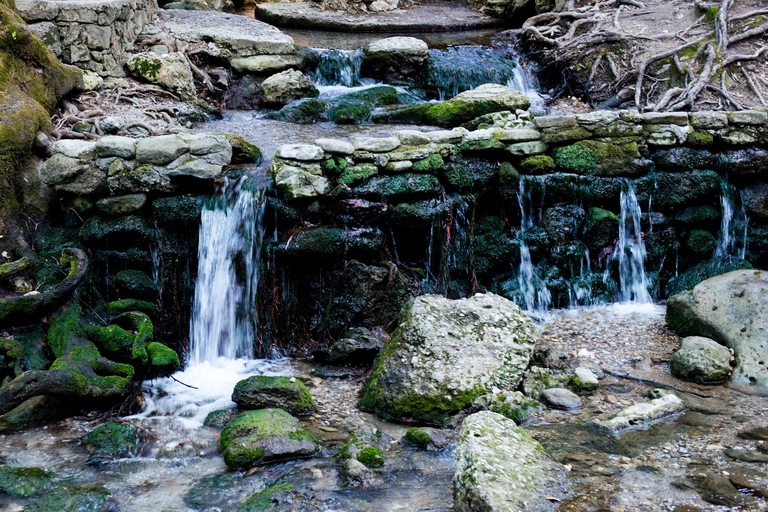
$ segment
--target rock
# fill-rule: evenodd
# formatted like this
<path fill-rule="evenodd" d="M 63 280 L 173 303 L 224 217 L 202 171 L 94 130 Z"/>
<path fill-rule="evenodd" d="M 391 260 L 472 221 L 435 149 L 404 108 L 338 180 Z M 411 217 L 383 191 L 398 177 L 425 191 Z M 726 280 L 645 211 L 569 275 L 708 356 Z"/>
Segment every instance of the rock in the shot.
<path fill-rule="evenodd" d="M 540 397 L 543 402 L 552 407 L 563 409 L 574 409 L 582 407 L 582 401 L 580 397 L 571 391 L 563 388 L 550 388 L 542 391 Z"/>
<path fill-rule="evenodd" d="M 617 434 L 630 429 L 645 427 L 651 423 L 668 416 L 681 412 L 685 407 L 682 400 L 672 393 L 667 393 L 659 398 L 646 402 L 636 404 L 620 410 L 610 418 L 605 420 L 593 420 L 588 424 L 594 427 L 610 431 Z"/>
<path fill-rule="evenodd" d="M 745 462 L 756 463 L 768 463 L 768 454 L 758 453 L 750 451 L 738 449 L 724 449 L 724 454 L 728 457 L 734 460 Z"/>
<path fill-rule="evenodd" d="M 110 492 L 102 487 L 67 487 L 58 487 L 36 500 L 26 505 L 24 512 L 49 512 L 53 511 L 70 512 L 88 511 L 99 512 L 109 512 L 117 507 L 116 503 L 112 500 Z"/>
<path fill-rule="evenodd" d="M 102 213 L 109 215 L 124 215 L 132 213 L 142 208 L 146 202 L 147 198 L 146 194 L 133 194 L 122 196 L 104 198 L 97 201 L 95 205 L 96 209 Z"/>
<path fill-rule="evenodd" d="M 222 429 L 236 417 L 239 413 L 234 409 L 224 409 L 210 412 L 206 417 L 202 425 Z"/>
<path fill-rule="evenodd" d="M 424 115 L 425 122 L 432 125 L 449 127 L 459 125 L 485 114 L 507 110 L 514 111 L 518 109 L 526 110 L 530 105 L 530 100 L 522 93 L 516 90 L 502 85 L 492 84 L 484 84 L 472 90 L 466 91 L 444 102 L 430 107 Z"/>
<path fill-rule="evenodd" d="M 140 139 L 136 145 L 136 160 L 138 164 L 163 165 L 169 164 L 189 150 L 189 144 L 179 136 L 175 135 L 166 135 L 163 136 Z"/>
<path fill-rule="evenodd" d="M 764 221 L 768 220 L 768 183 L 758 182 L 750 185 L 744 188 L 741 194 L 742 200 L 750 218 L 757 218 Z"/>
<path fill-rule="evenodd" d="M 151 376 L 166 376 L 170 375 L 180 367 L 180 360 L 178 354 L 172 349 L 158 342 L 151 342 L 146 345 L 146 350 L 149 360 Z"/>
<path fill-rule="evenodd" d="M 303 382 L 295 378 L 286 377 L 260 376 L 247 377 L 236 384 L 231 398 L 241 409 L 248 410 L 267 408 L 275 408 L 284 410 L 291 414 L 306 414 L 317 409 L 311 394 Z"/>
<path fill-rule="evenodd" d="M 128 423 L 120 422 L 112 422 L 96 427 L 93 431 L 87 438 L 87 442 L 88 448 L 92 455 L 92 460 L 99 460 L 107 458 L 112 459 L 137 455 L 147 435 L 146 431 Z"/>
<path fill-rule="evenodd" d="M 523 422 L 529 415 L 542 410 L 542 404 L 536 400 L 527 397 L 518 391 L 509 391 L 498 390 L 479 397 L 472 403 L 472 411 L 480 411 L 484 410 L 494 412 L 513 420 L 518 424 Z"/>
<path fill-rule="evenodd" d="M 101 120 L 101 127 L 103 131 L 107 134 L 115 134 L 119 132 L 124 129 L 125 125 L 125 121 L 121 118 L 116 116 L 107 116 Z"/>
<path fill-rule="evenodd" d="M 333 106 L 328 112 L 329 120 L 337 124 L 363 124 L 369 120 L 373 107 L 369 104 L 355 101 L 353 102 L 341 102 Z"/>
<path fill-rule="evenodd" d="M 233 70 L 241 74 L 246 74 L 250 73 L 257 74 L 265 74 L 278 72 L 293 68 L 301 67 L 302 61 L 301 57 L 297 55 L 255 55 L 255 56 L 240 58 L 235 58 L 230 61 Z"/>
<path fill-rule="evenodd" d="M 318 96 L 319 92 L 305 75 L 299 71 L 293 69 L 277 73 L 264 80 L 262 84 L 263 102 L 267 105 L 277 105 L 282 106 L 302 98 L 309 97 L 313 98 Z"/>
<path fill-rule="evenodd" d="M 314 359 L 319 362 L 336 364 L 351 363 L 371 363 L 389 340 L 389 336 L 380 328 L 369 329 L 361 327 L 348 329 L 344 338 L 334 343 L 328 350 L 318 350 L 313 352 Z"/>
<path fill-rule="evenodd" d="M 597 376 L 589 369 L 584 367 L 579 367 L 575 370 L 574 374 L 569 383 L 569 387 L 576 393 L 582 395 L 590 394 L 596 392 L 599 388 L 599 384 Z"/>
<path fill-rule="evenodd" d="M 300 124 L 309 124 L 321 122 L 328 120 L 327 109 L 327 105 L 322 101 L 315 99 L 302 99 L 287 105 L 277 112 L 271 112 L 265 115 L 265 119 L 269 119 Z"/>
<path fill-rule="evenodd" d="M 570 381 L 571 377 L 563 372 L 533 366 L 527 371 L 524 376 L 522 389 L 525 395 L 534 399 L 539 399 L 542 391 L 546 389 L 559 388 L 565 388 Z"/>
<path fill-rule="evenodd" d="M 693 336 L 682 339 L 680 347 L 672 356 L 670 361 L 672 374 L 684 380 L 705 383 L 723 382 L 730 374 L 730 365 L 731 353 L 729 349 L 708 338 Z"/>
<path fill-rule="evenodd" d="M 51 488 L 56 477 L 54 473 L 49 472 L 39 468 L 27 467 L 0 466 L 0 494 L 4 494 L 9 496 L 25 498 L 41 494 Z"/>
<path fill-rule="evenodd" d="M 40 170 L 40 177 L 43 182 L 54 189 L 80 195 L 87 195 L 100 192 L 106 189 L 107 183 L 107 173 L 92 164 L 96 156 L 96 146 L 93 142 L 77 140 L 61 140 L 53 144 L 52 151 L 52 156 L 44 162 Z"/>
<path fill-rule="evenodd" d="M 464 420 L 455 457 L 454 489 L 455 507 L 456 512 L 486 511 L 491 512 L 506 512 L 512 510 L 541 511 L 555 511 L 555 503 L 547 498 L 564 499 L 568 489 L 565 467 L 551 460 L 539 443 L 512 421 L 498 414 L 486 411 L 471 415 Z"/>
<path fill-rule="evenodd" d="M 388 137 L 386 138 L 356 138 L 354 141 L 354 149 L 358 151 L 366 151 L 376 153 L 392 151 L 400 146 L 400 140 L 395 137 Z"/>
<path fill-rule="evenodd" d="M 363 69 L 372 76 L 388 83 L 402 83 L 416 78 L 423 67 L 428 56 L 428 46 L 424 41 L 411 37 L 398 36 L 377 40 L 363 48 Z"/>
<path fill-rule="evenodd" d="M 291 459 L 311 456 L 319 450 L 319 445 L 313 436 L 302 429 L 298 420 L 281 409 L 261 409 L 254 411 L 248 411 L 240 414 L 226 426 L 220 437 L 225 462 L 231 469 L 243 469 L 277 460 Z"/>
<path fill-rule="evenodd" d="M 136 155 L 136 148 L 137 140 L 129 137 L 117 136 L 104 136 L 95 143 L 95 150 L 99 157 L 115 157 L 127 159 L 134 159 Z"/>
<path fill-rule="evenodd" d="M 354 153 L 354 147 L 351 143 L 334 139 L 317 139 L 314 144 L 321 148 L 324 152 L 334 154 L 349 156 Z"/>
<path fill-rule="evenodd" d="M 145 52 L 136 55 L 129 59 L 126 65 L 128 69 L 134 77 L 153 84 L 159 85 L 165 89 L 176 94 L 184 101 L 190 101 L 197 98 L 191 69 L 188 62 L 183 54 L 178 52 L 161 55 L 151 52 Z"/>
<path fill-rule="evenodd" d="M 131 298 L 136 298 L 144 300 L 154 300 L 157 296 L 157 287 L 154 281 L 141 271 L 133 270 L 124 270 L 117 273 L 114 278 L 114 283 L 120 291 Z"/>
<path fill-rule="evenodd" d="M 341 466 L 340 477 L 345 485 L 353 487 L 366 487 L 378 481 L 379 479 L 376 473 L 370 469 L 364 464 L 356 459 L 346 459 L 341 461 Z"/>
<path fill-rule="evenodd" d="M 400 130 L 392 133 L 392 136 L 396 137 L 404 146 L 417 146 L 429 144 L 431 140 L 430 136 L 423 132 L 415 130 Z"/>
<path fill-rule="evenodd" d="M 83 86 L 85 91 L 92 91 L 100 88 L 104 84 L 104 79 L 97 74 L 91 71 L 83 70 Z M 103 128 L 103 122 L 102 124 L 102 130 Z"/>
<path fill-rule="evenodd" d="M 583 240 L 591 250 L 597 250 L 610 244 L 617 238 L 619 219 L 616 214 L 607 210 L 596 207 L 588 209 L 583 226 Z"/>
<path fill-rule="evenodd" d="M 478 397 L 495 385 L 514 389 L 519 383 L 532 353 L 535 342 L 534 328 L 530 320 L 513 302 L 493 294 L 477 294 L 470 298 L 453 301 L 438 296 L 428 295 L 415 298 L 401 313 L 400 324 L 376 361 L 371 374 L 366 383 L 360 404 L 362 408 L 398 418 L 412 418 L 417 421 L 440 424 L 452 414 L 468 406 Z"/>
<path fill-rule="evenodd" d="M 693 289 L 674 296 L 668 300 L 666 318 L 670 327 L 681 336 L 702 336 L 712 339 L 734 350 L 736 362 L 731 378 L 734 383 L 768 385 L 768 273 L 757 270 L 739 270 L 711 278 L 696 285 Z"/>
<path fill-rule="evenodd" d="M 741 149 L 722 152 L 718 156 L 718 162 L 720 169 L 728 174 L 750 179 L 757 178 L 768 175 L 764 164 L 768 157 L 768 150 L 758 147 L 750 147 Z"/>
<path fill-rule="evenodd" d="M 292 494 L 294 486 L 290 484 L 274 485 L 251 495 L 237 510 L 237 512 L 263 512 L 273 508 L 273 504 L 286 503 L 292 503 L 294 500 Z"/>
<path fill-rule="evenodd" d="M 424 450 L 433 451 L 443 448 L 449 445 L 452 438 L 441 431 L 433 428 L 425 427 L 411 427 L 402 438 Z"/>
<path fill-rule="evenodd" d="M 365 425 L 352 432 L 347 439 L 339 454 L 339 460 L 354 459 L 370 468 L 381 467 L 384 463 L 384 457 L 382 452 L 389 450 L 391 446 L 392 438 L 373 427 Z"/>
<path fill-rule="evenodd" d="M 312 197 L 327 194 L 329 187 L 329 183 L 327 178 L 313 174 L 303 169 L 274 161 L 270 169 L 275 179 L 275 183 L 279 190 L 289 199 L 295 199 L 305 197 Z"/>
<path fill-rule="evenodd" d="M 279 146 L 275 153 L 275 157 L 279 158 L 303 161 L 318 161 L 324 159 L 324 151 L 318 146 L 307 144 L 291 144 Z"/>

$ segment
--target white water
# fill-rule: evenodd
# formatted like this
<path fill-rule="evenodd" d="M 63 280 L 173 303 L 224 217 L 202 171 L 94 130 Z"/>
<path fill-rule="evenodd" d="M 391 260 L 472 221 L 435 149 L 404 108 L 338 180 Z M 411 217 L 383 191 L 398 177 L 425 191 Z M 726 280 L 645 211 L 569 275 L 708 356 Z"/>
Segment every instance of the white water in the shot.
<path fill-rule="evenodd" d="M 516 70 L 513 78 L 508 81 L 506 85 L 523 93 L 530 99 L 531 105 L 528 110 L 535 113 L 546 113 L 545 102 L 548 97 L 540 92 L 540 84 L 532 69 L 528 66 L 524 65 L 519 58 L 516 61 Z"/>
<path fill-rule="evenodd" d="M 268 360 L 252 360 L 256 326 L 256 293 L 258 285 L 260 248 L 263 237 L 263 216 L 265 204 L 262 192 L 248 188 L 246 176 L 225 181 L 218 197 L 202 210 L 198 254 L 198 270 L 190 329 L 190 354 L 187 368 L 168 378 L 156 379 L 147 389 L 143 411 L 132 418 L 145 418 L 170 417 L 181 426 L 191 429 L 200 427 L 208 414 L 212 411 L 234 407 L 230 397 L 237 382 L 253 374 L 286 375 L 288 359 Z"/>
<path fill-rule="evenodd" d="M 521 212 L 521 229 L 519 233 L 520 247 L 520 260 L 518 280 L 520 290 L 526 311 L 530 313 L 544 314 L 551 305 L 551 293 L 546 284 L 536 273 L 531 257 L 530 250 L 524 238 L 525 232 L 536 224 L 541 218 L 543 205 L 537 212 L 533 204 L 530 187 L 526 188 L 526 182 L 539 179 L 538 177 L 528 176 L 520 176 L 518 200 Z M 542 190 L 542 199 L 545 194 Z"/>
<path fill-rule="evenodd" d="M 634 184 L 625 179 L 622 184 L 620 203 L 619 238 L 614 257 L 618 258 L 620 283 L 619 298 L 620 303 L 652 304 L 653 300 L 648 290 L 648 283 L 645 271 L 646 249 L 642 236 L 640 223 L 641 211 L 636 195 Z"/>
<path fill-rule="evenodd" d="M 748 224 L 748 218 L 744 208 L 740 201 L 736 202 L 737 196 L 737 191 L 733 186 L 729 185 L 727 179 L 723 178 L 721 181 L 721 194 L 720 198 L 721 210 L 721 222 L 720 233 L 717 246 L 714 255 L 715 257 L 724 258 L 731 256 L 735 256 L 741 259 L 745 259 L 746 249 L 746 243 Z"/>

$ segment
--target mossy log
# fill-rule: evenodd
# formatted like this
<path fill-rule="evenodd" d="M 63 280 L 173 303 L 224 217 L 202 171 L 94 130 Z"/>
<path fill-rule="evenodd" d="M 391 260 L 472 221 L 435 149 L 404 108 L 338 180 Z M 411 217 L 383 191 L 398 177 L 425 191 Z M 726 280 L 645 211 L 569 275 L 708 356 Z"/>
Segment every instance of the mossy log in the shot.
<path fill-rule="evenodd" d="M 31 259 L 27 257 L 24 257 L 19 260 L 7 263 L 0 264 L 0 280 L 12 277 L 28 268 L 31 262 Z"/>
<path fill-rule="evenodd" d="M 68 264 L 70 268 L 69 275 L 57 285 L 42 292 L 22 295 L 0 300 L 0 327 L 4 327 L 20 325 L 26 325 L 38 319 L 43 315 L 60 307 L 71 295 L 80 283 L 87 272 L 88 264 L 88 258 L 82 250 L 74 248 L 67 248 L 62 251 L 62 264 Z"/>

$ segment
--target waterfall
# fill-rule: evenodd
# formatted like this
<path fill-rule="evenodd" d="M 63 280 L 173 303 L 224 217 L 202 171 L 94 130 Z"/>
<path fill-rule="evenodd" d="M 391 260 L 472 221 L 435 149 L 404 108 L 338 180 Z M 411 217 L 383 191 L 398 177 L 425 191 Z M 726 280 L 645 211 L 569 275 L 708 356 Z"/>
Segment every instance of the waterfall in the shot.
<path fill-rule="evenodd" d="M 251 190 L 246 186 L 246 176 L 231 180 L 227 179 L 221 189 L 221 194 L 202 211 L 198 255 L 198 271 L 190 329 L 190 350 L 189 365 L 196 365 L 207 361 L 214 365 L 218 359 L 252 358 L 253 344 L 256 331 L 255 318 L 256 291 L 258 287 L 260 246 L 263 236 L 262 220 L 265 204 L 262 192 Z"/>
<path fill-rule="evenodd" d="M 327 86 L 341 85 L 347 87 L 352 87 L 360 84 L 360 72 L 362 61 L 362 52 L 359 50 L 352 51 L 332 50 L 322 50 L 319 54 L 319 59 L 315 74 L 315 81 L 318 85 Z"/>
<path fill-rule="evenodd" d="M 526 187 L 528 181 L 540 180 L 536 177 L 520 176 L 518 199 L 521 212 L 521 228 L 518 238 L 520 242 L 520 261 L 518 277 L 519 288 L 526 311 L 531 312 L 544 313 L 551 305 L 551 293 L 546 284 L 536 273 L 533 265 L 529 248 L 525 240 L 525 232 L 536 224 L 540 219 L 542 214 L 544 193 L 543 189 L 544 185 L 541 181 L 542 191 L 542 201 L 538 213 L 534 207 L 531 191 L 532 187 Z"/>
<path fill-rule="evenodd" d="M 545 104 L 546 96 L 540 93 L 540 85 L 535 73 L 531 66 L 523 62 L 518 56 L 514 60 L 516 69 L 513 77 L 507 81 L 506 85 L 523 93 L 530 99 L 531 105 L 528 110 L 535 113 L 546 113 Z"/>
<path fill-rule="evenodd" d="M 737 189 L 728 183 L 727 178 L 722 178 L 720 202 L 721 208 L 721 221 L 720 234 L 714 256 L 719 258 L 736 257 L 744 259 L 746 251 L 746 243 L 748 224 L 748 217 L 741 201 L 737 201 Z"/>
<path fill-rule="evenodd" d="M 642 237 L 640 221 L 641 211 L 637 198 L 634 184 L 627 180 L 622 180 L 622 187 L 620 201 L 619 238 L 614 257 L 618 259 L 620 283 L 619 301 L 623 303 L 651 304 L 653 301 L 648 291 L 648 284 L 644 267 L 646 256 L 646 248 Z"/>

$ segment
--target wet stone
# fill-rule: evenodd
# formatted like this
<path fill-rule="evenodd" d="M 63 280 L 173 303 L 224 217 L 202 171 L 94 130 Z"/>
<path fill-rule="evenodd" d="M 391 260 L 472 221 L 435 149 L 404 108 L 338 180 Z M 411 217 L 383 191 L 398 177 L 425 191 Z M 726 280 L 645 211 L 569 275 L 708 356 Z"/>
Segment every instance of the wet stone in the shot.
<path fill-rule="evenodd" d="M 540 397 L 543 402 L 552 407 L 563 409 L 574 409 L 582 407 L 582 401 L 580 397 L 568 389 L 560 388 L 550 388 L 542 391 Z"/>

